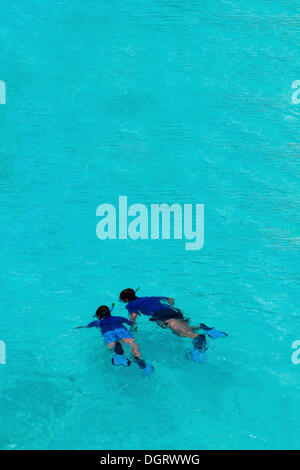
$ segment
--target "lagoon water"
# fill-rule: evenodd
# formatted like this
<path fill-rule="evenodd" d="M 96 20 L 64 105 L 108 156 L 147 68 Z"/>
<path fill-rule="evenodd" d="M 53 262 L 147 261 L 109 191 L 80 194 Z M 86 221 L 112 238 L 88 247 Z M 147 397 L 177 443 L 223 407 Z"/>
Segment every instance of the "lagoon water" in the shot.
<path fill-rule="evenodd" d="M 0 449 L 295 449 L 300 447 L 299 366 L 291 361 L 293 341 L 300 339 L 299 298 L 299 141 L 300 105 L 293 95 L 292 83 L 299 78 L 299 14 L 294 1 L 194 0 L 84 0 L 36 1 L 3 0 L 0 22 L 1 65 L 0 77 L 6 84 L 6 105 L 0 105 L 1 146 L 0 155 L 1 248 L 0 339 L 7 344 L 6 365 L 0 364 Z M 98 305 L 114 302 L 122 288 L 139 286 L 141 295 L 171 295 L 195 324 L 203 322 L 229 332 L 228 339 L 210 340 L 207 363 L 199 365 L 185 359 L 191 344 L 141 317 L 136 335 L 144 357 L 153 363 L 156 372 L 145 380 L 137 367 L 114 368 L 98 331 L 73 329 L 89 322 Z M 205 242 L 202 250 L 187 251 L 184 240 L 99 240 L 96 236 L 96 207 L 104 202 L 117 205 L 119 195 L 126 195 L 129 203 L 205 204 Z M 124 305 L 117 303 L 115 313 L 125 315 Z"/>

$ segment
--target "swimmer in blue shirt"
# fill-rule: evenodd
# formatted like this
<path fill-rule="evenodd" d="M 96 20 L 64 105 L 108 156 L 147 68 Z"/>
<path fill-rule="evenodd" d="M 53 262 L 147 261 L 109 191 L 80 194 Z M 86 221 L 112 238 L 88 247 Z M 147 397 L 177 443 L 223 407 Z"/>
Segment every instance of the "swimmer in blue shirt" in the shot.
<path fill-rule="evenodd" d="M 175 334 L 179 336 L 191 338 L 193 342 L 193 349 L 191 353 L 192 359 L 198 362 L 202 362 L 204 358 L 203 354 L 207 349 L 207 343 L 205 335 L 206 334 L 214 339 L 227 336 L 227 334 L 219 331 L 214 328 L 211 328 L 202 323 L 196 327 L 189 326 L 189 319 L 186 319 L 180 310 L 174 307 L 174 299 L 167 297 L 137 297 L 136 292 L 129 288 L 122 291 L 119 296 L 121 301 L 127 303 L 126 307 L 128 311 L 131 321 L 135 324 L 138 315 L 142 314 L 150 317 L 149 320 L 155 322 L 163 328 L 169 328 Z M 205 334 L 194 333 L 200 329 L 204 330 Z"/>
<path fill-rule="evenodd" d="M 130 331 L 123 324 L 133 325 L 133 322 L 123 317 L 116 316 L 112 316 L 109 307 L 102 305 L 97 310 L 95 316 L 98 319 L 85 326 L 76 327 L 77 329 L 82 328 L 90 328 L 95 327 L 100 329 L 105 342 L 112 351 L 116 352 L 112 359 L 113 365 L 117 365 L 130 366 L 131 361 L 124 356 L 124 351 L 121 342 L 130 345 L 134 362 L 142 369 L 144 369 L 146 375 L 152 372 L 153 368 L 151 364 L 147 364 L 141 357 L 139 347 Z"/>

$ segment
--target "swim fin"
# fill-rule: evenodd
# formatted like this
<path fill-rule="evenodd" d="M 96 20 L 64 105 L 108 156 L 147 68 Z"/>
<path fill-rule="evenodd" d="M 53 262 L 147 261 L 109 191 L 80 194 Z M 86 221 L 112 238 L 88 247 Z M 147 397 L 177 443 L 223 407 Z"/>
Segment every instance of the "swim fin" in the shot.
<path fill-rule="evenodd" d="M 213 327 L 211 328 L 202 323 L 201 322 L 200 327 L 201 329 L 207 332 L 205 333 L 212 338 L 215 339 L 222 337 L 224 337 L 228 336 L 228 334 L 224 332 L 221 332 L 217 330 Z"/>
<path fill-rule="evenodd" d="M 149 363 L 147 363 L 145 368 L 144 369 L 144 376 L 148 376 L 151 375 L 154 370 L 154 367 Z"/>
<path fill-rule="evenodd" d="M 116 366 L 122 365 L 123 366 L 128 367 L 131 363 L 131 361 L 125 356 L 124 355 L 124 351 L 121 344 L 118 342 L 116 342 L 114 349 L 115 353 L 116 353 L 112 358 L 112 364 Z"/>
<path fill-rule="evenodd" d="M 207 350 L 207 343 L 206 338 L 204 334 L 199 334 L 201 335 L 197 335 L 193 340 L 194 349 L 196 349 L 202 352 L 208 351 Z"/>
<path fill-rule="evenodd" d="M 187 358 L 199 363 L 205 362 L 206 358 L 207 344 L 206 338 L 204 334 L 201 334 L 194 338 L 193 342 L 193 346 L 194 346 L 191 352 L 187 354 Z"/>
<path fill-rule="evenodd" d="M 207 357 L 206 352 L 202 352 L 196 349 L 194 349 L 188 353 L 187 354 L 186 356 L 187 358 L 199 363 L 202 363 L 206 361 Z"/>
<path fill-rule="evenodd" d="M 139 367 L 144 370 L 144 376 L 148 376 L 149 375 L 154 371 L 154 367 L 149 363 L 148 364 L 142 359 L 135 357 L 134 356 L 134 360 Z"/>
<path fill-rule="evenodd" d="M 118 366 L 121 365 L 127 367 L 130 365 L 131 361 L 129 359 L 122 355 L 114 355 L 112 358 L 112 363 L 114 366 Z"/>

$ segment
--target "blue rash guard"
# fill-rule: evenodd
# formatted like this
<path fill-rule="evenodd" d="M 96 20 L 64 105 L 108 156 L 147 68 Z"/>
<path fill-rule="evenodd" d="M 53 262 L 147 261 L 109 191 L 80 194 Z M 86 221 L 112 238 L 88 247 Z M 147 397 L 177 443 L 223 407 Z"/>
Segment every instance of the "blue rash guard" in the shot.
<path fill-rule="evenodd" d="M 100 320 L 93 321 L 87 325 L 87 328 L 95 327 L 100 329 L 106 343 L 110 343 L 118 341 L 122 339 L 129 338 L 133 338 L 132 334 L 122 325 L 125 323 L 132 326 L 132 322 L 127 319 L 123 317 L 113 316 L 109 317 L 105 317 Z"/>
<path fill-rule="evenodd" d="M 183 315 L 180 310 L 173 307 L 168 303 L 168 297 L 139 297 L 127 303 L 126 307 L 130 315 L 133 313 L 146 315 L 151 317 L 150 320 L 155 321 L 162 323 L 170 319 L 184 319 Z"/>
<path fill-rule="evenodd" d="M 166 303 L 168 299 L 167 297 L 139 297 L 127 303 L 126 307 L 129 313 L 129 314 L 136 313 L 151 316 L 156 312 L 166 308 L 166 309 L 170 309 L 170 305 L 167 305 Z"/>

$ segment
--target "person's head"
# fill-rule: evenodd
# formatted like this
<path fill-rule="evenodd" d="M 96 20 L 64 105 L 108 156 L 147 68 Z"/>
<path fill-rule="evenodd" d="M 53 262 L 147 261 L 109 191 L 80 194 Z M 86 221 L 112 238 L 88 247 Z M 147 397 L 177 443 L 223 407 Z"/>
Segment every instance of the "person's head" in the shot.
<path fill-rule="evenodd" d="M 135 290 L 131 289 L 132 288 L 127 288 L 121 292 L 119 297 L 121 301 L 128 303 L 129 302 L 137 298 L 136 293 L 135 295 Z"/>
<path fill-rule="evenodd" d="M 111 313 L 109 307 L 105 306 L 106 305 L 101 305 L 97 310 L 95 316 L 100 320 L 104 318 L 105 317 L 110 317 L 111 315 Z"/>

